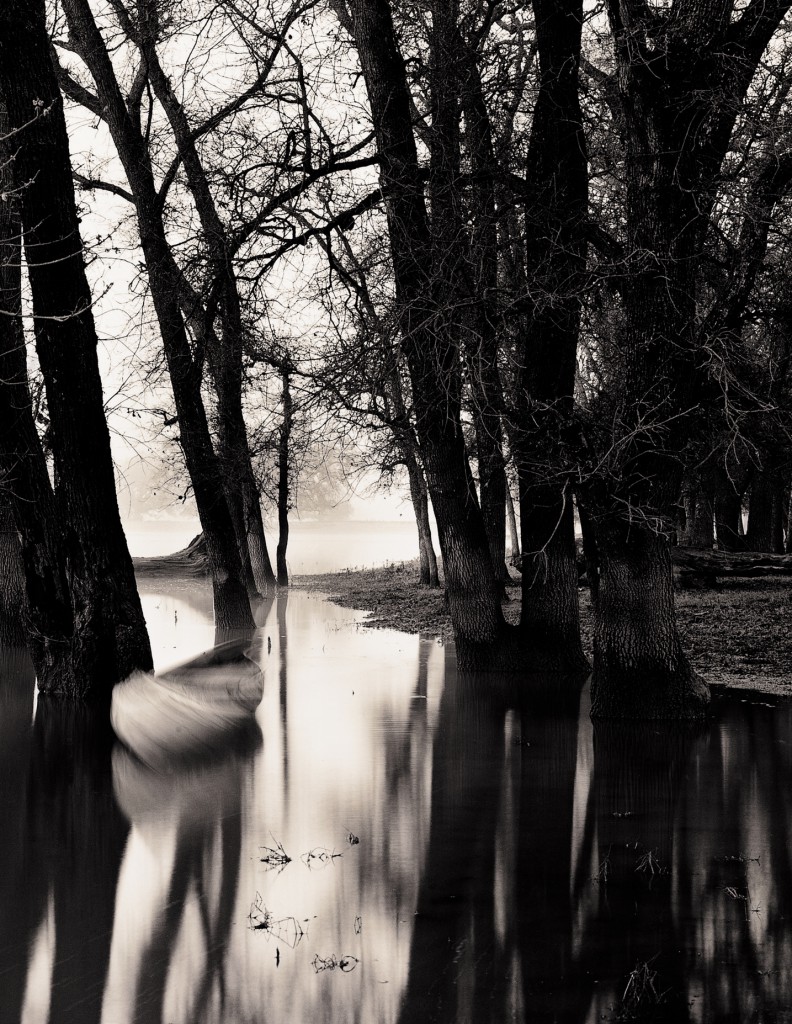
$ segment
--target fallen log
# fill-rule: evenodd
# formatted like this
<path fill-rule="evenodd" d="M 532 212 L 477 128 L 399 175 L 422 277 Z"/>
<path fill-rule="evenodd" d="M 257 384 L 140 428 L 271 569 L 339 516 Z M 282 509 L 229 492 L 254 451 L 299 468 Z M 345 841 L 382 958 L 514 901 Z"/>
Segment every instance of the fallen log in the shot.
<path fill-rule="evenodd" d="M 766 576 L 792 575 L 792 555 L 778 555 L 767 553 L 741 553 L 697 550 L 679 547 L 673 547 L 672 558 L 681 586 L 693 586 L 714 582 L 719 578 L 754 578 Z"/>

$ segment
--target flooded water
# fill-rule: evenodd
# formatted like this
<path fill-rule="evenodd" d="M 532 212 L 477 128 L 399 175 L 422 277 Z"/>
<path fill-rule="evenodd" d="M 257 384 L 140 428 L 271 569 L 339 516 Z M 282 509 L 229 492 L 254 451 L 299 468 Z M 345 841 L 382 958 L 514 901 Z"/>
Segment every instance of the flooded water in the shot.
<path fill-rule="evenodd" d="M 296 520 L 291 523 L 287 559 L 290 574 L 318 574 L 360 568 L 366 568 L 415 559 L 419 554 L 417 532 L 414 520 L 410 516 L 409 521 L 370 521 L 312 522 Z M 197 519 L 172 521 L 129 522 L 124 526 L 132 556 L 160 556 L 182 549 L 201 531 Z M 275 557 L 274 536 L 268 531 L 271 558 Z"/>
<path fill-rule="evenodd" d="M 360 615 L 295 592 L 260 610 L 262 624 L 251 655 L 263 668 L 263 696 L 247 726 L 194 757 L 166 757 L 152 770 L 103 729 L 92 713 L 34 699 L 32 671 L 22 651 L 3 651 L 0 697 L 0 1024 L 254 1024 L 399 1024 L 405 1022 L 789 1021 L 792 1017 L 792 854 L 789 786 L 792 755 L 792 705 L 761 697 L 718 699 L 708 728 L 591 726 L 586 691 L 553 698 L 518 694 L 456 672 L 453 649 L 422 638 L 361 628 Z M 212 643 L 209 592 L 193 589 L 143 595 L 160 669 Z"/>

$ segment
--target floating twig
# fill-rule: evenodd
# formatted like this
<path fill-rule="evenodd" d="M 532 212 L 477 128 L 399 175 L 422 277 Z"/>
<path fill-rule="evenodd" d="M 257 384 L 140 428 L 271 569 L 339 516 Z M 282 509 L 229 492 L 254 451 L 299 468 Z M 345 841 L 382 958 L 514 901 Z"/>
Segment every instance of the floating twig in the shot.
<path fill-rule="evenodd" d="M 316 973 L 328 970 L 333 970 L 338 969 L 345 973 L 348 973 L 355 969 L 359 961 L 356 957 L 349 955 L 345 955 L 338 959 L 333 953 L 328 957 L 320 957 L 317 953 L 311 963 Z"/>

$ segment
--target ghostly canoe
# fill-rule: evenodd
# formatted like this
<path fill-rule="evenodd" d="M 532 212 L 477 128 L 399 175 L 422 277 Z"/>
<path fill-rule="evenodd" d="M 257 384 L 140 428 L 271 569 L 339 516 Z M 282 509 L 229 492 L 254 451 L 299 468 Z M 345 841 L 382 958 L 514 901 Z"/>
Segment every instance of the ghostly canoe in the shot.
<path fill-rule="evenodd" d="M 137 672 L 114 688 L 111 709 L 111 721 L 117 736 L 140 761 L 158 771 L 165 771 L 186 761 L 201 762 L 225 755 L 232 744 L 245 741 L 246 735 L 256 733 L 255 710 L 263 696 L 263 675 L 258 665 L 248 657 L 249 641 L 232 641 L 218 646 L 179 666 L 159 675 Z"/>

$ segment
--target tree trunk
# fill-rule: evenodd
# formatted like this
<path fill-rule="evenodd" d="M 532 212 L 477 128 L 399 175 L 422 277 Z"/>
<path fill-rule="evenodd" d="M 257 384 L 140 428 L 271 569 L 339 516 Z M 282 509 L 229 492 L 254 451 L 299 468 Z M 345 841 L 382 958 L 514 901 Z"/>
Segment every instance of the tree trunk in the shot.
<path fill-rule="evenodd" d="M 787 515 L 786 528 L 785 549 L 784 547 L 785 554 L 792 554 L 792 490 L 788 496 L 787 505 Z"/>
<path fill-rule="evenodd" d="M 566 481 L 562 452 L 573 409 L 581 299 L 586 258 L 584 229 L 587 213 L 587 156 L 579 98 L 578 76 L 583 16 L 582 0 L 533 0 L 540 67 L 540 87 L 534 111 L 526 168 L 526 258 L 530 285 L 528 317 L 520 352 L 519 406 L 514 413 L 517 469 L 520 491 L 522 566 L 522 610 L 520 629 L 526 648 L 535 647 L 547 668 L 576 673 L 587 669 L 580 636 L 572 492 Z"/>
<path fill-rule="evenodd" d="M 691 668 L 682 650 L 675 622 L 670 546 L 664 537 L 627 526 L 617 530 L 610 523 L 598 529 L 598 545 L 600 562 L 599 597 L 595 604 L 595 653 L 592 683 L 592 718 L 693 718 L 702 716 L 709 699 L 707 687 Z"/>
<path fill-rule="evenodd" d="M 784 530 L 789 502 L 789 486 L 788 481 L 781 477 L 774 480 L 774 488 L 771 515 L 770 542 L 771 544 L 770 551 L 776 554 L 784 554 Z"/>
<path fill-rule="evenodd" d="M 429 515 L 428 495 L 422 469 L 414 453 L 409 451 L 404 451 L 403 458 L 407 469 L 412 503 L 415 515 L 419 544 L 420 576 L 420 584 L 434 588 L 439 587 L 438 567 L 433 545 Z"/>
<path fill-rule="evenodd" d="M 458 162 L 458 122 L 457 91 L 444 75 L 452 66 L 442 60 L 442 50 L 455 36 L 456 26 L 448 26 L 448 13 L 439 2 L 433 29 L 434 51 L 432 148 L 430 178 L 432 221 L 428 218 L 414 136 L 404 62 L 396 44 L 390 5 L 376 0 L 351 0 L 352 26 L 367 89 L 379 151 L 381 186 L 388 196 L 387 215 L 402 341 L 411 379 L 417 433 L 439 534 L 450 612 L 457 640 L 474 658 L 478 649 L 489 651 L 505 639 L 507 632 L 500 605 L 501 588 L 495 579 L 486 532 L 467 464 L 460 414 L 460 327 L 456 321 L 457 277 L 461 259 L 462 236 L 455 185 Z"/>
<path fill-rule="evenodd" d="M 507 480 L 505 496 L 506 500 L 506 508 L 507 520 L 510 544 L 509 562 L 513 567 L 521 566 L 521 552 L 514 505 L 509 485 Z"/>
<path fill-rule="evenodd" d="M 465 118 L 467 151 L 471 162 L 472 176 L 469 205 L 471 223 L 468 262 L 464 278 L 469 300 L 470 328 L 464 334 L 465 361 L 469 377 L 479 476 L 480 505 L 497 582 L 502 584 L 511 580 L 505 560 L 506 538 L 506 496 L 507 484 L 503 445 L 502 414 L 504 403 L 498 364 L 498 247 L 495 184 L 497 163 L 494 153 L 491 126 L 474 49 L 467 45 L 458 31 L 456 44 L 462 67 L 460 88 L 461 108 Z"/>
<path fill-rule="evenodd" d="M 599 594 L 599 588 L 600 566 L 597 541 L 597 534 L 595 521 L 582 500 L 578 499 L 577 506 L 581 529 L 583 550 L 586 567 L 586 575 L 588 580 L 592 606 L 596 605 Z"/>
<path fill-rule="evenodd" d="M 742 542 L 740 538 L 740 528 L 742 499 L 728 479 L 724 479 L 719 484 L 715 495 L 714 510 L 717 546 L 720 551 L 736 552 L 742 550 Z"/>
<path fill-rule="evenodd" d="M 744 550 L 756 552 L 773 552 L 772 528 L 773 524 L 774 484 L 771 473 L 764 470 L 757 470 L 754 475 L 750 490 L 748 523 L 745 539 Z"/>
<path fill-rule="evenodd" d="M 625 270 L 617 365 L 619 385 L 609 408 L 608 451 L 619 453 L 618 463 L 596 487 L 601 565 L 595 661 L 596 696 L 592 714 L 685 717 L 704 708 L 705 689 L 685 661 L 675 624 L 669 546 L 664 536 L 679 492 L 682 454 L 699 425 L 694 411 L 707 404 L 711 379 L 703 370 L 707 357 L 698 349 L 696 283 L 721 167 L 743 101 L 762 54 L 790 4 L 755 5 L 733 21 L 733 0 L 717 0 L 707 5 L 683 3 L 658 15 L 648 7 L 607 0 L 614 43 L 621 132 L 625 141 L 625 209 L 627 266 Z"/>
<path fill-rule="evenodd" d="M 26 615 L 26 602 L 24 578 L 24 569 L 21 544 L 14 520 L 10 500 L 7 495 L 0 493 L 0 647 L 9 646 L 24 646 L 27 636 L 22 622 Z"/>
<path fill-rule="evenodd" d="M 134 200 L 150 290 L 161 333 L 178 416 L 182 446 L 206 543 L 212 577 L 216 625 L 222 629 L 250 629 L 254 626 L 232 520 L 223 489 L 221 467 L 213 448 L 201 394 L 202 368 L 200 361 L 193 358 L 180 307 L 181 279 L 167 241 L 149 155 L 141 129 L 124 103 L 104 41 L 97 28 L 86 0 L 64 0 L 63 7 L 73 44 L 90 71 L 97 88 L 96 110 L 106 121 L 125 172 Z"/>
<path fill-rule="evenodd" d="M 219 314 L 222 327 L 222 343 L 213 330 L 206 333 L 210 343 L 207 349 L 218 399 L 219 453 L 224 469 L 224 484 L 240 550 L 243 572 L 249 592 L 256 594 L 257 587 L 263 594 L 274 579 L 266 548 L 260 504 L 251 465 L 249 445 L 242 407 L 242 322 L 240 301 L 229 234 L 218 213 L 189 121 L 169 79 L 162 70 L 156 48 L 158 30 L 156 6 L 147 0 L 138 0 L 140 30 L 136 35 L 156 95 L 168 117 L 201 223 L 208 248 L 213 281 L 219 292 Z"/>
<path fill-rule="evenodd" d="M 691 516 L 687 524 L 687 546 L 704 550 L 711 550 L 714 543 L 714 519 L 713 500 L 712 496 L 699 487 L 691 497 Z"/>
<path fill-rule="evenodd" d="M 62 687 L 48 679 L 49 691 L 73 696 L 108 696 L 113 685 L 137 669 L 151 669 L 152 658 L 134 574 L 118 511 L 112 458 L 97 357 L 97 337 L 91 309 L 92 300 L 85 273 L 63 108 L 49 53 L 43 0 L 31 2 L 6 2 L 0 15 L 0 89 L 4 95 L 11 129 L 15 129 L 13 173 L 20 193 L 26 263 L 35 316 L 36 347 L 46 388 L 56 480 L 56 498 L 68 555 L 68 579 L 76 625 L 72 646 L 78 690 L 73 692 L 71 677 Z"/>
<path fill-rule="evenodd" d="M 279 533 L 277 548 L 277 582 L 279 587 L 288 586 L 289 581 L 286 557 L 289 534 L 289 524 L 288 517 L 290 506 L 289 470 L 290 442 L 293 423 L 294 410 L 290 387 L 290 373 L 285 369 L 282 373 L 282 399 L 283 413 L 279 436 L 278 467 L 279 471 L 278 488 L 278 511 Z"/>

